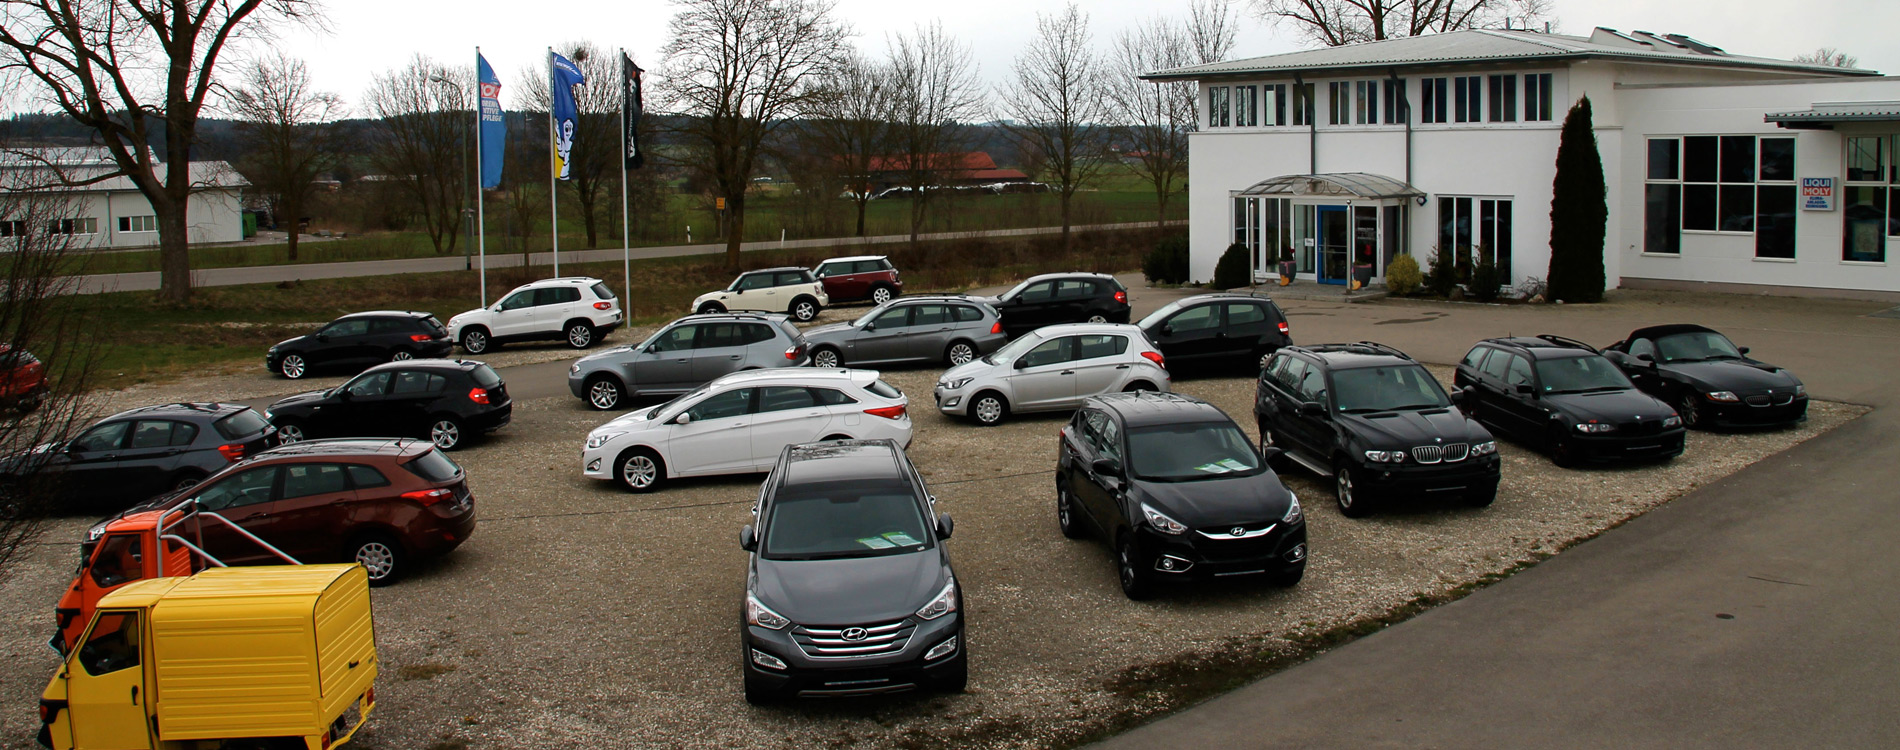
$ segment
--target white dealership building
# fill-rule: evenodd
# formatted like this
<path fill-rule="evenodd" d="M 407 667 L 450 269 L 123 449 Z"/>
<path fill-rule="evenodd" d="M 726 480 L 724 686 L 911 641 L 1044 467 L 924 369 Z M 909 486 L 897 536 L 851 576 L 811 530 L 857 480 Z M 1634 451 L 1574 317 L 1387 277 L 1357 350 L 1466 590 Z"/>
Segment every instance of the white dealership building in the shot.
<path fill-rule="evenodd" d="M 1276 259 L 1290 251 L 1299 279 L 1342 284 L 1357 268 L 1379 279 L 1392 259 L 1408 253 L 1424 265 L 1437 247 L 1450 248 L 1465 266 L 1489 257 L 1515 286 L 1548 272 L 1552 183 L 1562 121 L 1571 104 L 1588 96 L 1607 185 L 1609 214 L 1604 259 L 1609 285 L 1900 298 L 1900 274 L 1889 255 L 1900 254 L 1900 171 L 1895 158 L 1900 130 L 1900 80 L 1865 71 L 1738 55 L 1684 35 L 1596 28 L 1588 37 L 1519 30 L 1468 30 L 1157 71 L 1148 80 L 1197 82 L 1200 121 L 1190 140 L 1191 277 L 1209 281 L 1221 252 L 1236 242 L 1251 249 L 1257 278 L 1277 273 Z"/>

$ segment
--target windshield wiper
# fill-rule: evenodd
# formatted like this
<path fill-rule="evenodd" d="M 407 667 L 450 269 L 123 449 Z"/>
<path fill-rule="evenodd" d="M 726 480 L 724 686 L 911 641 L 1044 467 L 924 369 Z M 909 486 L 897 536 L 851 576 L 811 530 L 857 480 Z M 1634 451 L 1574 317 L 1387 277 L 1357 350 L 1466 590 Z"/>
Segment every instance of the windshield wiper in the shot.
<path fill-rule="evenodd" d="M 1393 411 L 1393 409 L 1378 407 L 1354 407 L 1356 408 L 1341 409 L 1340 412 L 1344 414 L 1358 414 L 1375 413 Z"/>
<path fill-rule="evenodd" d="M 1615 385 L 1605 385 L 1582 388 L 1554 391 L 1555 394 L 1578 394 L 1598 392 L 1618 391 L 1627 390 L 1627 386 Z"/>

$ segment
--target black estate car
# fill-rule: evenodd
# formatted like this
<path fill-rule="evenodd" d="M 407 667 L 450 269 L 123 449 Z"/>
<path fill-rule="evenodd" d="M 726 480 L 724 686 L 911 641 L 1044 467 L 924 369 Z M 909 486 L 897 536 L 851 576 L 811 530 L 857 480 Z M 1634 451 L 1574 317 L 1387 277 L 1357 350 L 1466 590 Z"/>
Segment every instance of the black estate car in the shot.
<path fill-rule="evenodd" d="M 1455 495 L 1478 507 L 1493 503 L 1501 473 L 1494 436 L 1454 402 L 1467 400 L 1463 391 L 1454 400 L 1425 368 L 1397 349 L 1370 342 L 1363 343 L 1284 347 L 1268 361 L 1257 382 L 1255 410 L 1262 451 L 1278 447 L 1287 458 L 1322 476 L 1332 475 L 1339 509 L 1347 517 L 1362 517 L 1389 496 Z"/>
<path fill-rule="evenodd" d="M 1492 430 L 1544 448 L 1559 466 L 1574 466 L 1588 460 L 1667 459 L 1681 454 L 1685 446 L 1685 428 L 1673 407 L 1637 389 L 1612 362 L 1586 343 L 1553 335 L 1488 339 L 1475 346 L 1456 367 L 1455 386 L 1474 389 L 1474 415 Z"/>
<path fill-rule="evenodd" d="M 1129 323 L 1131 314 L 1126 288 L 1111 275 L 1091 273 L 1059 273 L 1034 276 L 994 299 L 983 298 L 1000 314 L 1002 327 L 1009 336 L 1014 337 L 1043 326 L 1067 323 L 1096 322 Z"/>
<path fill-rule="evenodd" d="M 1267 296 L 1235 293 L 1214 293 L 1185 298 L 1158 309 L 1137 323 L 1171 363 L 1188 363 L 1221 360 L 1241 360 L 1263 366 L 1268 356 L 1281 347 L 1291 345 L 1290 328 L 1283 312 Z"/>
<path fill-rule="evenodd" d="M 1185 395 L 1142 391 L 1091 397 L 1061 431 L 1057 473 L 1057 518 L 1064 536 L 1077 539 L 1092 533 L 1114 548 L 1122 590 L 1131 599 L 1144 599 L 1172 582 L 1244 574 L 1264 574 L 1273 585 L 1292 586 L 1303 578 L 1307 555 L 1305 523 L 1297 497 L 1283 486 L 1237 424 L 1217 407 Z"/>
<path fill-rule="evenodd" d="M 756 523 L 741 530 L 741 546 L 751 554 L 741 624 L 745 697 L 754 705 L 792 696 L 855 696 L 933 687 L 960 693 L 967 683 L 968 656 L 961 594 L 944 545 L 953 530 L 950 517 L 934 513 L 935 500 L 901 448 L 889 439 L 827 442 L 787 446 L 764 483 L 755 508 Z"/>
<path fill-rule="evenodd" d="M 75 508 L 124 508 L 155 495 L 189 487 L 238 460 L 275 445 L 275 429 L 253 409 L 240 404 L 206 403 L 178 403 L 137 408 L 102 419 L 68 442 L 47 444 L 30 451 L 0 459 L 0 480 L 53 482 L 63 503 Z"/>
<path fill-rule="evenodd" d="M 316 391 L 287 397 L 275 403 L 265 412 L 284 444 L 319 437 L 423 437 L 443 450 L 456 450 L 470 437 L 494 431 L 510 422 L 512 405 L 501 377 L 491 367 L 478 361 L 437 359 L 396 362 L 373 367 L 342 385 L 328 391 Z"/>
<path fill-rule="evenodd" d="M 376 363 L 448 356 L 453 345 L 446 328 L 428 312 L 376 311 L 342 316 L 313 333 L 284 341 L 271 347 L 266 356 L 266 368 L 292 379 L 301 379 L 314 370 L 328 368 L 361 368 Z"/>
<path fill-rule="evenodd" d="M 1622 368 L 1638 388 L 1673 405 L 1687 427 L 1781 425 L 1805 420 L 1808 400 L 1804 384 L 1789 371 L 1748 357 L 1748 347 L 1738 347 L 1721 333 L 1699 325 L 1679 324 L 1641 328 L 1605 350 L 1603 355 Z"/>

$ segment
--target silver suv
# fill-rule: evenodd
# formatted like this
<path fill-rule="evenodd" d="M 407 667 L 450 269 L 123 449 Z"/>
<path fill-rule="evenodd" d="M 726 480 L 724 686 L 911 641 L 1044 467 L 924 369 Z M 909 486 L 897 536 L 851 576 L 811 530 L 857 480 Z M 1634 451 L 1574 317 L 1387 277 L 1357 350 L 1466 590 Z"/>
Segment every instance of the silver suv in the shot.
<path fill-rule="evenodd" d="M 910 296 L 881 305 L 852 322 L 821 326 L 804 331 L 811 348 L 813 364 L 820 367 L 865 366 L 899 363 L 944 363 L 956 367 L 1002 346 L 1007 340 L 995 310 L 981 301 L 961 295 Z"/>
<path fill-rule="evenodd" d="M 945 371 L 933 390 L 940 412 L 952 416 L 969 416 L 984 427 L 999 424 L 1012 412 L 1052 411 L 1077 408 L 1085 399 L 1099 394 L 1128 391 L 1170 391 L 1171 378 L 1162 355 L 1140 328 L 1128 324 L 1084 323 L 1047 326 L 1031 331 L 989 355 Z"/>
<path fill-rule="evenodd" d="M 803 366 L 809 363 L 807 341 L 784 314 L 718 313 L 683 316 L 638 345 L 618 348 L 581 358 L 571 366 L 568 380 L 571 392 L 597 410 L 610 410 L 626 405 L 630 398 L 681 394 L 731 372 L 765 368 Z"/>

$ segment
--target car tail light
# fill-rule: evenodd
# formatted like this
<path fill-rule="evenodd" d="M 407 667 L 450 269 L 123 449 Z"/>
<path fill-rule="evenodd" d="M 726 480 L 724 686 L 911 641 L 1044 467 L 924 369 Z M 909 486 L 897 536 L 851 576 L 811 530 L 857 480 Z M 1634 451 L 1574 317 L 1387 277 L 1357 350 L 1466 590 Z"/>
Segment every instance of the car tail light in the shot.
<path fill-rule="evenodd" d="M 907 405 L 895 405 L 897 406 L 883 407 L 864 410 L 866 414 L 882 417 L 887 419 L 896 420 L 904 417 L 907 412 Z"/>
<path fill-rule="evenodd" d="M 994 322 L 990 331 L 991 334 L 999 334 L 1003 333 L 1003 329 L 999 320 Z"/>
<path fill-rule="evenodd" d="M 1126 304 L 1128 299 L 1127 293 L 1124 291 L 1118 291 L 1114 293 L 1114 298 L 1117 303 Z"/>
<path fill-rule="evenodd" d="M 425 506 L 430 506 L 453 497 L 453 492 L 446 488 L 436 488 L 428 490 L 421 490 L 402 493 L 400 498 L 418 502 Z"/>
<path fill-rule="evenodd" d="M 593 307 L 598 310 L 606 310 L 611 309 L 612 303 L 602 301 L 604 302 L 599 302 L 593 303 Z"/>
<path fill-rule="evenodd" d="M 67 701 L 61 700 L 55 700 L 41 699 L 39 703 L 39 716 L 42 724 L 53 724 L 59 712 L 67 707 Z"/>
<path fill-rule="evenodd" d="M 229 461 L 235 462 L 244 457 L 246 450 L 245 445 L 238 443 L 219 445 L 218 450 L 221 455 Z"/>
<path fill-rule="evenodd" d="M 795 361 L 804 354 L 805 347 L 802 343 L 788 348 L 783 355 L 789 360 Z"/>
<path fill-rule="evenodd" d="M 1290 327 L 1287 321 L 1282 321 L 1278 323 L 1278 330 L 1282 335 L 1286 335 L 1290 334 Z"/>
<path fill-rule="evenodd" d="M 424 342 L 429 341 L 434 337 L 429 334 L 411 334 L 410 339 L 414 342 Z"/>
<path fill-rule="evenodd" d="M 490 398 L 489 393 L 486 389 L 479 387 L 475 387 L 470 390 L 467 397 L 474 403 L 486 405 L 490 403 Z"/>
<path fill-rule="evenodd" d="M 1141 356 L 1150 360 L 1159 366 L 1165 369 L 1165 359 L 1161 353 L 1154 351 L 1142 351 Z"/>

